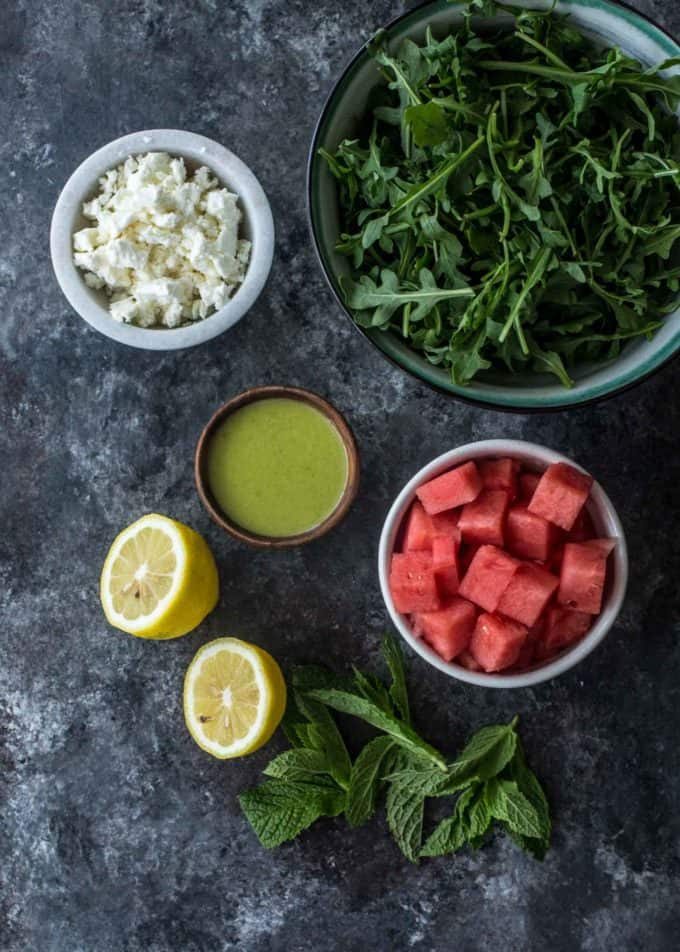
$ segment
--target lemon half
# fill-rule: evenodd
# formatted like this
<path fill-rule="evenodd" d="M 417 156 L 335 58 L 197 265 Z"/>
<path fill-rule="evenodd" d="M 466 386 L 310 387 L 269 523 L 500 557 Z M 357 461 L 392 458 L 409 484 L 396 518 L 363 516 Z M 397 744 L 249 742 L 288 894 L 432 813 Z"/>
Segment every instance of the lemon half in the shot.
<path fill-rule="evenodd" d="M 220 759 L 239 757 L 253 752 L 267 742 L 280 722 L 286 706 L 286 688 L 284 678 L 276 661 L 263 649 L 235 638 L 220 638 L 205 645 L 197 652 L 186 673 L 184 685 L 184 713 L 187 727 L 193 738 L 202 749 Z"/>
<path fill-rule="evenodd" d="M 100 597 L 107 620 L 114 626 L 135 636 L 152 639 L 167 639 L 181 636 L 196 628 L 217 603 L 219 587 L 218 576 L 214 559 L 204 539 L 187 525 L 157 514 L 149 514 L 141 518 L 120 533 L 109 550 L 102 571 L 100 583 Z"/>

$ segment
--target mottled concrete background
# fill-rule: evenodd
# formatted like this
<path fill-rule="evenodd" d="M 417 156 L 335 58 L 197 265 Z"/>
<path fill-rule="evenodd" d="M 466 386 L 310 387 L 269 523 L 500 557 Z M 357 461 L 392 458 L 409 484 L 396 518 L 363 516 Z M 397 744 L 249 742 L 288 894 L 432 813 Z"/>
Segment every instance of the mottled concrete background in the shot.
<path fill-rule="evenodd" d="M 678 948 L 680 664 L 678 609 L 680 467 L 677 363 L 635 391 L 602 406 L 546 417 L 501 416 L 446 400 L 388 366 L 351 328 L 330 297 L 312 254 L 305 220 L 304 171 L 308 143 L 322 100 L 350 53 L 375 29 L 402 9 L 399 2 L 233 0 L 5 0 L 0 15 L 0 508 L 0 948 L 5 952 L 300 952 L 304 950 L 536 950 L 608 952 Z M 224 765 L 201 753 L 185 732 L 180 703 L 183 672 L 197 647 L 217 635 L 236 634 L 266 646 L 287 666 L 302 660 L 366 664 L 374 660 L 386 620 L 374 571 L 379 527 L 394 494 L 414 470 L 440 451 L 465 441 L 498 435 L 536 440 L 572 455 L 597 475 L 611 494 L 629 534 L 633 571 L 628 602 L 616 629 L 588 663 L 552 684 L 521 692 L 485 692 L 450 681 L 413 656 L 408 665 L 417 720 L 435 744 L 452 751 L 473 728 L 520 713 L 530 758 L 550 793 L 556 824 L 554 848 L 541 866 L 499 838 L 482 851 L 411 867 L 402 860 L 380 821 L 359 832 L 331 820 L 271 855 L 262 850 L 240 814 L 235 795 L 253 782 L 281 739 L 248 760 Z M 222 141 L 253 167 L 270 196 L 279 234 L 270 284 L 247 320 L 209 346 L 165 356 L 126 348 L 99 336 L 72 312 L 56 287 L 48 256 L 48 224 L 59 189 L 75 166 L 92 150 L 123 133 L 156 126 L 191 129 Z M 194 492 L 191 455 L 201 426 L 219 403 L 248 385 L 295 382 L 320 391 L 347 413 L 360 441 L 365 473 L 359 501 L 342 527 L 317 544 L 298 551 L 259 555 L 232 542 L 211 525 Z M 98 602 L 97 577 L 109 542 L 124 525 L 152 509 L 186 520 L 207 536 L 221 567 L 220 607 L 195 634 L 172 644 L 146 644 L 106 627 Z M 633 4 L 680 34 L 677 0 L 638 0 Z"/>

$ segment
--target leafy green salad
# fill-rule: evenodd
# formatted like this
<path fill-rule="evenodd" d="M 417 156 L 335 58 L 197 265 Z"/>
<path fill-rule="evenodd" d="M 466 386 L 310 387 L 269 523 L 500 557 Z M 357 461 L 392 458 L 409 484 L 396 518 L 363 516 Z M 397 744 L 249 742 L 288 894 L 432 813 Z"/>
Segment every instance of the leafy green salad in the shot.
<path fill-rule="evenodd" d="M 386 81 L 374 92 L 360 137 L 342 142 L 333 154 L 321 151 L 338 183 L 342 230 L 336 249 L 351 259 L 352 280 L 342 282 L 346 302 L 359 325 L 402 335 L 410 347 L 449 372 L 455 385 L 464 385 L 486 370 L 552 373 L 568 388 L 574 366 L 615 359 L 628 339 L 652 335 L 677 304 L 680 278 L 680 132 L 675 111 L 680 100 L 680 75 L 662 77 L 661 72 L 680 63 L 673 59 L 647 69 L 618 49 L 600 49 L 560 15 L 505 7 L 487 0 L 474 0 L 457 31 L 437 39 L 429 29 L 422 46 L 406 39 L 395 54 L 389 51 L 384 34 L 378 34 L 370 49 Z M 513 14 L 500 26 L 483 19 L 501 12 Z"/>

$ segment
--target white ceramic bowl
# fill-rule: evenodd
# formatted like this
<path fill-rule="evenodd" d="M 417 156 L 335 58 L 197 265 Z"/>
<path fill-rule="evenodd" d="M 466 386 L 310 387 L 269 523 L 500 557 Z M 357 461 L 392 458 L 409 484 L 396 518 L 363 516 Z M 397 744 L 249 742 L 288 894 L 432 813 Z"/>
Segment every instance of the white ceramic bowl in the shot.
<path fill-rule="evenodd" d="M 149 350 L 170 350 L 195 346 L 213 338 L 230 328 L 248 312 L 263 289 L 271 268 L 274 248 L 274 224 L 268 200 L 258 180 L 248 167 L 230 151 L 212 140 L 190 132 L 160 129 L 137 132 L 118 139 L 99 149 L 79 166 L 64 186 L 53 213 L 50 237 L 52 263 L 59 284 L 69 302 L 82 318 L 106 336 L 128 345 Z M 162 151 L 184 158 L 190 170 L 204 164 L 222 184 L 238 195 L 243 217 L 240 234 L 252 242 L 251 255 L 243 282 L 223 308 L 203 320 L 176 328 L 143 328 L 116 322 L 108 312 L 108 300 L 104 291 L 93 290 L 86 285 L 82 272 L 73 262 L 72 236 L 75 231 L 92 224 L 82 216 L 82 204 L 97 193 L 99 179 L 106 171 L 119 165 L 130 156 L 152 151 Z"/>
<path fill-rule="evenodd" d="M 558 676 L 584 659 L 604 638 L 614 623 L 624 601 L 628 576 L 628 561 L 626 541 L 620 521 L 610 500 L 600 485 L 595 481 L 586 507 L 599 535 L 617 539 L 618 543 L 608 562 L 608 572 L 602 611 L 584 638 L 552 659 L 535 665 L 520 673 L 492 674 L 471 671 L 453 662 L 446 662 L 422 639 L 414 635 L 407 618 L 395 609 L 388 584 L 390 559 L 402 520 L 414 499 L 419 486 L 443 472 L 466 461 L 494 457 L 509 456 L 518 460 L 533 470 L 542 471 L 553 462 L 566 462 L 581 470 L 577 463 L 546 447 L 528 442 L 498 439 L 471 443 L 442 454 L 420 470 L 399 493 L 388 514 L 382 530 L 379 548 L 379 576 L 382 595 L 393 622 L 405 641 L 425 660 L 450 676 L 478 686 L 498 688 L 515 688 L 531 686 Z"/>

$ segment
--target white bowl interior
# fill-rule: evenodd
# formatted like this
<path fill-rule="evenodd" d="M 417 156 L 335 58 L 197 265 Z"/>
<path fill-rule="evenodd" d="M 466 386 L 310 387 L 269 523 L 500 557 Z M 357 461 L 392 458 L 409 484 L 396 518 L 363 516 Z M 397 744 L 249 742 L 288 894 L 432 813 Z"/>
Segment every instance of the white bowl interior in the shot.
<path fill-rule="evenodd" d="M 450 676 L 475 685 L 498 688 L 526 687 L 554 678 L 582 660 L 600 643 L 616 620 L 625 596 L 628 576 L 628 557 L 624 532 L 613 505 L 600 485 L 594 481 L 587 507 L 599 536 L 617 539 L 617 545 L 609 558 L 607 579 L 601 612 L 584 638 L 552 659 L 535 665 L 523 672 L 490 674 L 471 671 L 453 662 L 446 662 L 421 638 L 415 636 L 406 616 L 398 612 L 394 606 L 389 587 L 389 564 L 403 519 L 415 498 L 416 489 L 426 481 L 466 461 L 494 457 L 509 456 L 518 460 L 526 467 L 541 472 L 554 462 L 566 462 L 579 469 L 583 468 L 566 457 L 546 447 L 522 441 L 504 440 L 487 440 L 462 446 L 441 455 L 421 469 L 400 492 L 386 517 L 379 544 L 379 577 L 382 595 L 392 620 L 405 641 L 425 660 Z"/>
<path fill-rule="evenodd" d="M 232 326 L 249 310 L 265 284 L 272 263 L 274 243 L 274 227 L 269 203 L 257 179 L 247 166 L 231 152 L 212 140 L 195 134 L 176 130 L 150 130 L 125 136 L 101 148 L 78 167 L 63 189 L 54 212 L 51 231 L 51 253 L 57 278 L 68 300 L 83 318 L 106 335 L 122 342 L 147 349 L 175 349 L 194 345 L 212 338 Z M 73 262 L 72 236 L 75 231 L 93 224 L 82 214 L 82 204 L 97 194 L 99 178 L 107 171 L 120 165 L 129 157 L 152 151 L 164 151 L 183 158 L 190 173 L 204 164 L 222 184 L 239 196 L 238 204 L 243 214 L 239 235 L 251 241 L 252 249 L 244 280 L 224 307 L 202 320 L 176 328 L 143 328 L 115 322 L 108 312 L 108 298 L 105 291 L 90 288 L 84 281 L 83 273 Z"/>
<path fill-rule="evenodd" d="M 379 330 L 365 330 L 366 335 L 399 364 L 434 385 L 469 398 L 502 406 L 534 408 L 572 405 L 595 399 L 629 385 L 651 372 L 672 356 L 680 346 L 680 307 L 668 317 L 651 341 L 636 338 L 626 345 L 617 359 L 596 365 L 583 365 L 573 373 L 575 384 L 569 391 L 548 375 L 489 374 L 465 388 L 453 386 L 447 372 L 433 365 L 410 349 L 397 335 Z M 381 80 L 374 62 L 363 48 L 331 94 L 319 124 L 310 161 L 310 185 L 311 215 L 318 252 L 338 299 L 343 300 L 338 278 L 351 274 L 349 260 L 333 250 L 341 228 L 335 180 L 316 150 L 322 146 L 332 152 L 343 139 L 356 137 L 371 93 Z M 680 46 L 658 28 L 634 12 L 604 0 L 592 3 L 581 0 L 562 0 L 555 5 L 558 12 L 569 15 L 576 26 L 596 42 L 619 47 L 645 64 L 656 64 L 672 56 L 680 56 Z M 406 15 L 388 30 L 392 50 L 396 50 L 404 38 L 422 42 L 428 24 L 437 37 L 462 20 L 460 9 L 445 0 L 435 1 Z M 532 0 L 523 6 L 540 9 L 551 7 L 553 0 Z M 669 74 L 680 72 L 680 65 L 665 71 Z M 509 16 L 499 16 L 494 23 L 510 20 Z"/>

